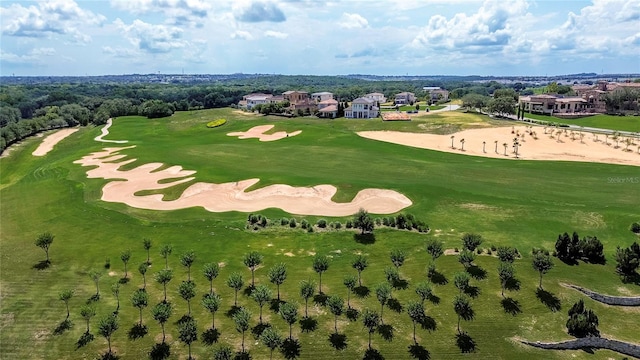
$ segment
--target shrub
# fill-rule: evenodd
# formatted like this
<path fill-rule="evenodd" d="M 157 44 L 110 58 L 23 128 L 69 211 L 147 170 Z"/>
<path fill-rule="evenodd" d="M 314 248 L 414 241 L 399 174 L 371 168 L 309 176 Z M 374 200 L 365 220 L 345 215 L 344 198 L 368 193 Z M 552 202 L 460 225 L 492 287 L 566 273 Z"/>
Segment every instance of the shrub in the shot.
<path fill-rule="evenodd" d="M 318 227 L 321 228 L 326 228 L 327 226 L 327 221 L 324 219 L 319 219 L 317 222 Z"/>
<path fill-rule="evenodd" d="M 636 234 L 640 234 L 640 223 L 636 222 L 633 222 L 630 227 L 630 231 L 631 231 Z"/>
<path fill-rule="evenodd" d="M 301 228 L 303 229 L 307 229 L 309 227 L 309 223 L 306 219 L 302 219 L 301 224 Z"/>
<path fill-rule="evenodd" d="M 389 226 L 389 221 L 387 217 L 384 217 L 382 220 L 382 224 L 385 226 Z"/>
<path fill-rule="evenodd" d="M 377 226 L 378 226 L 382 225 L 382 221 L 381 218 L 375 218 L 375 220 L 374 221 Z"/>
<path fill-rule="evenodd" d="M 454 252 L 457 253 L 459 252 L 459 250 L 456 246 L 456 248 L 454 248 Z"/>
<path fill-rule="evenodd" d="M 313 233 L 314 231 L 314 229 L 312 225 L 308 224 L 307 229 L 307 233 Z"/>
<path fill-rule="evenodd" d="M 110 263 L 110 258 L 106 258 L 104 266 L 105 269 L 110 269 L 111 264 Z"/>
<path fill-rule="evenodd" d="M 262 217 L 259 223 L 262 228 L 266 227 L 268 223 L 268 219 L 266 217 Z"/>
<path fill-rule="evenodd" d="M 249 214 L 248 217 L 248 222 L 253 225 L 254 224 L 256 224 L 259 220 L 259 219 L 258 215 L 254 214 Z"/>
<path fill-rule="evenodd" d="M 491 249 L 492 251 L 496 251 L 497 249 L 495 245 L 491 245 Z"/>
<path fill-rule="evenodd" d="M 478 255 L 482 254 L 483 252 L 482 248 L 477 248 L 476 251 Z"/>
<path fill-rule="evenodd" d="M 407 227 L 407 222 L 406 218 L 404 214 L 398 214 L 395 219 L 395 222 L 398 229 L 406 229 Z"/>
<path fill-rule="evenodd" d="M 462 237 L 461 241 L 462 241 L 463 248 L 468 250 L 473 251 L 480 245 L 482 244 L 483 240 L 481 235 L 472 233 L 465 233 Z"/>
<path fill-rule="evenodd" d="M 487 252 L 488 255 L 492 255 L 492 253 L 491 249 L 488 249 Z"/>
<path fill-rule="evenodd" d="M 353 222 L 351 220 L 347 220 L 346 223 L 346 228 L 348 229 L 352 229 L 353 227 Z"/>
<path fill-rule="evenodd" d="M 209 128 L 213 128 L 221 126 L 225 124 L 226 123 L 226 119 L 222 118 L 210 122 L 205 125 Z"/>
<path fill-rule="evenodd" d="M 291 228 L 295 228 L 297 225 L 295 218 L 291 218 L 289 222 L 289 225 Z"/>
<path fill-rule="evenodd" d="M 335 222 L 334 226 L 336 230 L 337 229 L 341 229 L 342 227 L 342 226 L 341 222 L 337 221 L 339 222 Z"/>
<path fill-rule="evenodd" d="M 395 217 L 389 217 L 388 219 L 388 223 L 389 225 L 388 226 L 392 227 L 396 227 L 396 224 Z"/>
<path fill-rule="evenodd" d="M 289 219 L 283 217 L 280 221 L 280 223 L 283 227 L 284 226 L 289 224 Z"/>

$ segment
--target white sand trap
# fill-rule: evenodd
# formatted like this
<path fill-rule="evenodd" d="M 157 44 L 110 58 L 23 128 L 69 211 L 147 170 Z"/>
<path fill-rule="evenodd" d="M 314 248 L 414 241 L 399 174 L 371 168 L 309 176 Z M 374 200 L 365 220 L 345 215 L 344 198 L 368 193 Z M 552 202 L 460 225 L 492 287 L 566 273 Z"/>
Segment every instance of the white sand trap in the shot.
<path fill-rule="evenodd" d="M 63 129 L 56 132 L 48 136 L 42 141 L 38 147 L 32 154 L 34 156 L 43 156 L 52 150 L 54 146 L 65 138 L 78 131 L 80 129 L 75 128 L 71 129 Z"/>
<path fill-rule="evenodd" d="M 234 132 L 226 134 L 229 136 L 236 136 L 240 139 L 246 139 L 257 138 L 261 141 L 265 142 L 270 141 L 274 141 L 282 139 L 288 137 L 292 137 L 300 134 L 302 131 L 300 130 L 289 133 L 282 131 L 271 134 L 263 134 L 272 129 L 275 125 L 260 125 L 252 128 L 245 132 Z"/>
<path fill-rule="evenodd" d="M 112 126 L 113 122 L 111 118 L 110 117 L 107 121 L 106 125 L 101 129 L 101 135 L 98 136 L 93 139 L 96 141 L 110 143 L 116 143 L 120 144 L 129 142 L 126 140 L 108 140 L 102 139 L 109 134 L 109 133 L 108 129 Z"/>
<path fill-rule="evenodd" d="M 608 146 L 604 143 L 605 135 L 598 135 L 598 141 L 594 141 L 594 134 L 583 132 L 584 136 L 581 142 L 579 135 L 575 135 L 575 140 L 562 134 L 558 140 L 554 129 L 554 138 L 550 138 L 550 133 L 544 134 L 543 127 L 534 126 L 533 131 L 537 133 L 537 140 L 527 133 L 523 141 L 521 136 L 518 153 L 519 159 L 530 160 L 553 160 L 591 162 L 640 166 L 640 155 L 637 151 L 638 139 L 626 152 L 624 142 L 620 141 L 619 148 L 615 149 L 615 143 L 609 135 Z M 358 135 L 365 138 L 409 146 L 445 152 L 504 159 L 515 159 L 512 146 L 515 135 L 510 127 L 504 127 L 466 130 L 453 134 L 453 140 L 454 148 L 451 147 L 451 135 L 442 135 L 388 131 L 370 131 L 358 132 Z M 526 130 L 526 126 L 516 126 L 515 131 L 521 134 Z M 461 149 L 460 139 L 464 139 L 464 152 Z M 503 143 L 507 144 L 506 157 Z M 485 143 L 485 152 L 483 152 L 483 140 Z M 497 153 L 495 142 L 497 140 Z"/>
<path fill-rule="evenodd" d="M 136 159 L 114 162 L 127 156 L 117 153 L 133 147 L 104 148 L 73 163 L 96 167 L 86 172 L 89 178 L 115 179 L 103 187 L 102 201 L 123 203 L 136 208 L 155 210 L 173 210 L 201 206 L 211 212 L 226 212 L 231 211 L 254 212 L 270 208 L 279 208 L 291 214 L 327 216 L 347 216 L 355 214 L 361 207 L 374 214 L 388 214 L 397 212 L 411 205 L 411 200 L 396 191 L 381 189 L 365 189 L 357 193 L 353 200 L 347 203 L 336 203 L 331 200 L 337 190 L 333 185 L 319 185 L 312 187 L 295 187 L 280 184 L 267 186 L 246 193 L 246 189 L 258 183 L 259 179 L 249 179 L 236 182 L 219 184 L 198 182 L 188 187 L 178 199 L 170 201 L 163 201 L 163 195 L 159 194 L 140 196 L 135 195 L 139 191 L 164 189 L 193 180 L 195 171 L 184 170 L 179 166 L 174 166 L 161 170 L 157 170 L 164 165 L 160 163 L 151 163 L 142 165 L 130 170 L 118 170 L 123 165 L 131 163 Z M 169 182 L 163 182 L 169 179 L 177 179 Z"/>

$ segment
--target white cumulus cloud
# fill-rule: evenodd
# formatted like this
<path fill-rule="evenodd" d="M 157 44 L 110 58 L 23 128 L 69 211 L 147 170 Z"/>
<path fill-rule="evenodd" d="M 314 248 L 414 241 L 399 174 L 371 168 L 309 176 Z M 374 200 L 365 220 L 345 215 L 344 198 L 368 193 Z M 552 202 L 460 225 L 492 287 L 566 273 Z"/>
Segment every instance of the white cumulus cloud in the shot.
<path fill-rule="evenodd" d="M 366 28 L 369 24 L 366 18 L 356 13 L 348 13 L 344 12 L 338 23 L 340 27 L 347 29 Z"/>
<path fill-rule="evenodd" d="M 156 25 L 147 23 L 138 19 L 134 20 L 132 24 L 126 25 L 121 19 L 116 19 L 114 23 L 124 34 L 127 39 L 140 50 L 150 53 L 166 53 L 172 50 L 185 47 L 188 42 L 182 38 L 183 29 L 174 26 L 164 25 Z"/>

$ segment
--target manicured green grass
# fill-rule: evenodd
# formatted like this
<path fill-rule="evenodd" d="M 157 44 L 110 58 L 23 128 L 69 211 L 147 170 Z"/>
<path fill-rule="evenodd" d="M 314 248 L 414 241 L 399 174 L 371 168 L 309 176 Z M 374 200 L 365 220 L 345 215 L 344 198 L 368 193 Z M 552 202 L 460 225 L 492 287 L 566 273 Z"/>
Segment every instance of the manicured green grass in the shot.
<path fill-rule="evenodd" d="M 616 130 L 635 132 L 640 132 L 640 116 L 618 116 L 602 114 L 595 115 L 577 119 L 567 119 L 543 115 L 537 114 L 526 113 L 526 117 L 534 119 L 563 124 L 567 124 L 580 126 Z"/>
<path fill-rule="evenodd" d="M 356 253 L 368 254 L 370 267 L 363 272 L 363 283 L 371 290 L 384 280 L 384 268 L 391 265 L 388 252 L 399 247 L 410 255 L 400 271 L 409 288 L 394 290 L 393 296 L 404 307 L 415 297 L 415 284 L 426 279 L 425 268 L 429 261 L 423 245 L 431 237 L 444 241 L 447 248 L 459 247 L 462 232 L 479 232 L 485 239 L 483 246 L 515 245 L 524 255 L 515 263 L 521 290 L 506 293 L 520 304 L 515 316 L 503 311 L 495 257 L 480 256 L 476 263 L 488 272 L 485 279 L 472 281 L 481 293 L 472 301 L 477 317 L 461 326 L 477 344 L 473 358 L 498 359 L 524 358 L 529 359 L 604 359 L 621 357 L 609 351 L 544 352 L 516 344 L 514 337 L 545 341 L 569 339 L 564 326 L 568 308 L 583 295 L 560 286 L 561 282 L 573 283 L 609 294 L 639 295 L 638 286 L 622 284 L 614 272 L 615 245 L 627 246 L 638 238 L 627 229 L 638 217 L 639 184 L 615 179 L 637 179 L 637 167 L 568 162 L 512 161 L 472 157 L 411 148 L 364 139 L 354 133 L 360 130 L 394 130 L 444 133 L 475 126 L 487 118 L 480 115 L 459 113 L 435 114 L 404 123 L 389 123 L 376 120 L 349 120 L 287 119 L 239 114 L 229 109 L 178 113 L 170 118 L 150 120 L 138 117 L 116 118 L 108 139 L 128 139 L 135 148 L 121 152 L 138 160 L 127 169 L 153 161 L 197 171 L 195 181 L 220 183 L 259 177 L 258 187 L 280 183 L 298 186 L 333 184 L 339 188 L 335 201 L 348 201 L 361 189 L 374 187 L 398 190 L 415 203 L 405 211 L 427 222 L 432 230 L 429 235 L 377 228 L 374 243 L 357 242 L 352 231 L 307 232 L 276 227 L 256 232 L 244 230 L 247 213 L 210 213 L 198 208 L 164 212 L 136 209 L 99 200 L 105 179 L 86 179 L 86 168 L 71 163 L 92 151 L 120 145 L 93 142 L 99 128 L 85 128 L 61 142 L 44 158 L 30 155 L 41 139 L 33 138 L 0 162 L 0 294 L 0 352 L 3 358 L 92 359 L 106 350 L 106 341 L 97 335 L 97 319 L 115 310 L 116 301 L 108 288 L 124 274 L 120 253 L 130 247 L 133 257 L 128 267 L 131 281 L 121 289 L 120 328 L 113 337 L 113 346 L 121 359 L 144 359 L 161 334 L 160 326 L 152 319 L 149 308 L 162 299 L 162 287 L 153 281 L 153 275 L 165 265 L 158 252 L 161 244 L 174 244 L 168 265 L 176 271 L 167 296 L 175 306 L 174 315 L 166 325 L 172 360 L 186 358 L 187 347 L 179 341 L 176 322 L 188 309 L 177 293 L 178 284 L 187 277 L 178 255 L 193 249 L 198 257 L 191 273 L 199 292 L 191 304 L 200 334 L 210 326 L 211 318 L 198 303 L 209 285 L 200 272 L 205 262 L 224 263 L 214 286 L 224 301 L 215 318 L 221 341 L 240 349 L 240 337 L 227 313 L 233 304 L 233 292 L 223 284 L 231 272 L 241 271 L 247 283 L 252 275 L 242 264 L 242 255 L 254 249 L 264 255 L 264 266 L 256 271 L 257 283 L 268 284 L 267 269 L 278 262 L 286 262 L 290 275 L 280 290 L 285 301 L 296 301 L 302 314 L 305 306 L 297 291 L 300 280 L 318 279 L 311 267 L 313 253 L 331 255 L 330 269 L 322 277 L 324 293 L 346 297 L 342 276 L 356 273 L 349 264 Z M 551 249 L 558 234 L 565 231 L 598 236 L 604 243 L 608 264 L 568 266 L 556 261 L 556 266 L 543 280 L 545 288 L 561 301 L 561 311 L 553 312 L 535 297 L 538 275 L 531 269 L 529 251 L 533 246 Z M 436 265 L 450 283 L 433 286 L 439 304 L 426 303 L 427 313 L 437 323 L 435 332 L 418 328 L 418 340 L 435 359 L 458 359 L 462 353 L 455 343 L 456 319 L 451 303 L 457 291 L 452 283 L 453 275 L 463 269 L 454 256 L 442 256 Z M 304 332 L 295 324 L 293 336 L 301 341 L 300 359 L 363 358 L 368 338 L 360 320 L 349 323 L 342 315 L 337 326 L 346 337 L 346 349 L 334 350 L 329 341 L 334 319 L 327 309 L 310 301 L 310 315 L 318 321 L 316 331 Z M 373 334 L 373 346 L 387 359 L 410 358 L 407 349 L 412 343 L 412 326 L 406 313 L 384 308 L 384 322 L 394 327 L 392 342 Z M 638 310 L 611 308 L 586 299 L 585 303 L 599 315 L 602 334 L 628 341 L 637 341 L 634 330 L 640 316 Z M 151 300 L 142 317 L 150 332 L 141 339 L 129 340 L 127 334 L 139 317 L 130 302 L 130 295 L 143 283 L 136 266 L 146 259 L 142 238 L 153 239 L 147 285 Z M 102 270 L 100 301 L 95 304 L 99 315 L 90 322 L 96 339 L 85 347 L 75 348 L 85 326 L 78 310 L 96 290 L 87 273 L 92 270 Z M 225 136 L 227 132 L 244 131 L 259 124 L 275 124 L 274 131 L 303 131 L 299 136 L 268 143 Z M 40 271 L 34 268 L 46 255 L 32 244 L 38 234 L 47 230 L 56 236 L 50 252 L 53 266 Z M 66 318 L 64 303 L 57 299 L 59 291 L 69 288 L 76 292 L 70 303 L 73 328 L 57 336 L 53 330 Z M 246 343 L 254 359 L 267 358 L 269 351 L 249 331 Z M 259 212 L 275 221 L 283 217 L 317 221 L 320 217 L 289 215 L 276 208 Z M 363 298 L 352 296 L 352 307 L 381 309 L 374 294 Z M 265 306 L 264 320 L 287 335 L 288 326 Z M 238 301 L 252 312 L 252 328 L 258 323 L 258 306 L 243 292 Z M 199 339 L 192 348 L 198 359 L 211 358 L 212 349 Z M 205 124 L 220 117 L 229 120 L 223 127 L 208 129 Z M 168 199 L 177 197 L 185 187 L 163 191 Z M 345 224 L 346 218 L 321 217 Z M 103 269 L 108 257 L 112 269 Z"/>
<path fill-rule="evenodd" d="M 401 106 L 397 109 L 400 111 L 411 111 L 416 110 L 416 109 L 415 105 L 403 105 L 405 106 Z M 433 105 L 427 107 L 431 110 L 429 111 L 437 110 L 441 109 L 445 107 L 444 105 Z M 419 111 L 423 112 L 426 110 L 426 106 L 422 103 L 420 103 L 420 109 Z M 396 111 L 395 107 L 394 109 L 392 109 L 384 108 L 380 110 L 384 112 L 387 111 Z"/>

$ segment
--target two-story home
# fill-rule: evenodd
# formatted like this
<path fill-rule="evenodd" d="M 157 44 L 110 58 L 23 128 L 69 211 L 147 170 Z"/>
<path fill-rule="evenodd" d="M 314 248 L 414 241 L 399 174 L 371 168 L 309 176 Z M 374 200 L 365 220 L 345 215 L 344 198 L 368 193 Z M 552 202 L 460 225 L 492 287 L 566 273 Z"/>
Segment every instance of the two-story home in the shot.
<path fill-rule="evenodd" d="M 524 111 L 533 113 L 546 114 L 551 115 L 561 113 L 575 113 L 586 112 L 590 107 L 589 102 L 581 97 L 561 97 L 552 95 L 542 94 L 541 95 L 521 96 L 519 98 L 519 106 L 523 107 Z"/>
<path fill-rule="evenodd" d="M 318 103 L 318 116 L 324 118 L 336 118 L 338 113 L 338 101 L 332 98 L 330 99 L 324 100 Z"/>
<path fill-rule="evenodd" d="M 368 98 L 361 97 L 356 99 L 352 101 L 349 107 L 344 110 L 345 114 L 344 113 L 345 118 L 356 118 L 360 119 L 373 118 L 378 117 L 379 113 L 379 109 L 376 105 L 376 102 Z"/>
<path fill-rule="evenodd" d="M 243 96 L 243 100 L 240 101 L 238 105 L 241 107 L 245 107 L 246 109 L 250 110 L 257 105 L 264 104 L 272 102 L 273 95 L 269 94 L 259 93 L 252 93 L 247 95 Z"/>
<path fill-rule="evenodd" d="M 310 93 L 303 91 L 287 91 L 283 93 L 282 93 L 284 100 L 288 100 L 291 104 L 295 104 L 297 102 L 310 99 L 309 94 Z"/>
<path fill-rule="evenodd" d="M 403 92 L 396 95 L 394 100 L 395 104 L 401 104 L 399 105 L 408 104 L 413 104 L 415 101 L 415 94 L 410 92 Z"/>
<path fill-rule="evenodd" d="M 315 101 L 317 103 L 319 103 L 326 100 L 333 99 L 333 94 L 329 92 L 317 92 L 311 94 L 311 99 Z"/>
<path fill-rule="evenodd" d="M 382 104 L 386 102 L 387 100 L 384 94 L 375 92 L 377 93 L 370 93 L 363 96 L 363 98 L 367 98 L 372 100 L 379 104 Z"/>

